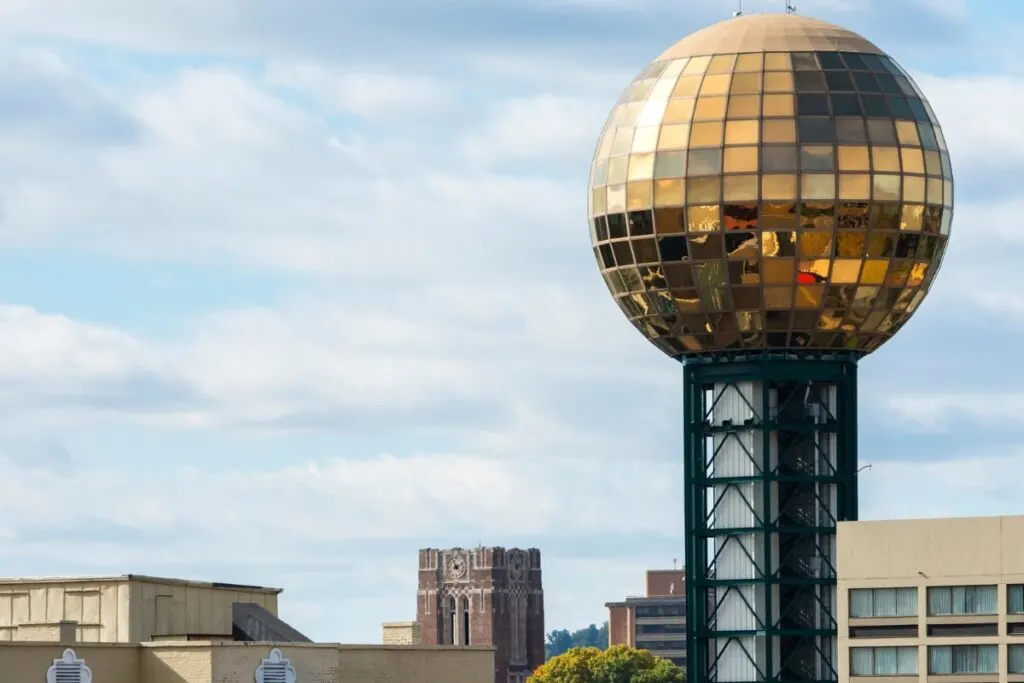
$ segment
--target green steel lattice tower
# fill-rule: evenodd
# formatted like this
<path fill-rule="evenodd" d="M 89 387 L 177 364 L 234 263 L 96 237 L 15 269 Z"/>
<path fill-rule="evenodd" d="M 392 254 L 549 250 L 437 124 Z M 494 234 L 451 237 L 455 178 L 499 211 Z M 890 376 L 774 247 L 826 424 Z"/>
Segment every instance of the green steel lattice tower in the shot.
<path fill-rule="evenodd" d="M 652 343 L 683 364 L 685 420 L 684 474 L 688 621 L 687 658 L 689 683 L 832 682 L 837 680 L 836 524 L 857 518 L 857 363 L 903 326 L 923 300 L 939 268 L 949 235 L 953 208 L 952 173 L 945 138 L 929 104 L 906 71 L 865 38 L 826 22 L 788 14 L 741 15 L 687 36 L 645 67 L 624 91 L 602 131 L 591 168 L 589 205 L 592 245 L 605 282 L 623 313 Z"/>

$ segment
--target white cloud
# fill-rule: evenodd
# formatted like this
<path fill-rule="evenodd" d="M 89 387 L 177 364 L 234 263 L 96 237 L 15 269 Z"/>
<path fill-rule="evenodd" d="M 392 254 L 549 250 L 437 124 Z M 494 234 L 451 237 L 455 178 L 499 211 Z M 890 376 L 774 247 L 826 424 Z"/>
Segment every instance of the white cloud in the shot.
<path fill-rule="evenodd" d="M 418 119 L 424 117 L 432 108 L 456 108 L 455 94 L 448 85 L 434 77 L 418 75 L 401 75 L 386 71 L 372 72 L 356 72 L 343 67 L 335 67 L 308 62 L 274 63 L 267 69 L 266 79 L 273 86 L 292 89 L 338 110 L 366 117 L 386 117 L 407 122 L 412 111 Z"/>
<path fill-rule="evenodd" d="M 610 103 L 599 100 L 551 95 L 539 95 L 496 102 L 480 130 L 473 131 L 462 141 L 463 149 L 470 159 L 480 162 L 529 161 L 541 163 L 554 159 L 576 158 L 586 162 L 588 148 L 594 147 L 602 126 L 610 111 Z"/>
<path fill-rule="evenodd" d="M 861 474 L 859 484 L 861 519 L 917 518 L 988 515 L 993 514 L 1022 514 L 1018 483 L 1024 475 L 1024 459 L 1017 444 L 987 444 L 983 451 L 964 453 L 946 453 L 943 457 L 874 462 L 872 469 Z"/>
<path fill-rule="evenodd" d="M 927 431 L 944 432 L 956 431 L 963 426 L 965 419 L 978 426 L 990 426 L 1016 424 L 1024 410 L 1024 393 L 987 392 L 983 391 L 973 392 L 944 393 L 932 391 L 927 393 L 901 393 L 891 395 L 883 399 L 889 411 L 889 418 L 897 421 L 905 420 L 919 428 Z"/>

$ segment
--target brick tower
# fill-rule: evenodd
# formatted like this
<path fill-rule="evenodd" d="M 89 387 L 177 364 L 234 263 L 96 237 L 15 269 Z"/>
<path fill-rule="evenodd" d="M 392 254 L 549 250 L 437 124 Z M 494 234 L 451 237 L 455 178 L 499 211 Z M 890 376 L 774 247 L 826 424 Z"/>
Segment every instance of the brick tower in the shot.
<path fill-rule="evenodd" d="M 424 549 L 419 550 L 419 585 L 417 603 L 417 616 L 423 645 L 487 645 L 495 647 L 495 683 L 524 683 L 532 671 L 544 662 L 544 614 L 540 550 L 507 549 L 500 547 L 479 547 L 474 549 L 453 548 L 448 550 Z"/>

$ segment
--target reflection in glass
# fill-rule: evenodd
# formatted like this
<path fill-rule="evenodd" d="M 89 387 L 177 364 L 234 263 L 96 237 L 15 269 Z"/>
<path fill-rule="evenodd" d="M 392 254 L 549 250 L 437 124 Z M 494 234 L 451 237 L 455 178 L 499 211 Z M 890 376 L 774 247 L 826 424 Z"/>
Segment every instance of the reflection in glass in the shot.
<path fill-rule="evenodd" d="M 599 136 L 590 175 L 587 209 L 594 254 L 606 285 L 633 324 L 673 356 L 703 350 L 800 346 L 872 350 L 896 332 L 922 300 L 940 265 L 951 224 L 953 196 L 952 170 L 943 133 L 912 80 L 886 57 L 824 51 L 813 53 L 753 53 L 682 57 L 652 64 L 622 93 Z"/>

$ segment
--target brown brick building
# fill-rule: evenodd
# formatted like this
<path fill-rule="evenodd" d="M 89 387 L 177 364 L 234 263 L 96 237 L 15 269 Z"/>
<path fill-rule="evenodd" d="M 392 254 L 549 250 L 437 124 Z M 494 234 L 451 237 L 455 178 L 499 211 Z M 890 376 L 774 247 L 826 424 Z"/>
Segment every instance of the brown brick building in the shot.
<path fill-rule="evenodd" d="M 658 656 L 669 659 L 682 668 L 686 668 L 686 654 L 685 649 L 686 627 L 685 569 L 649 570 L 646 576 L 646 595 L 642 597 L 627 597 L 624 601 L 605 604 L 609 610 L 609 645 L 624 645 L 648 650 Z"/>
<path fill-rule="evenodd" d="M 495 683 L 525 683 L 531 672 L 544 662 L 544 612 L 540 550 L 498 547 L 479 547 L 474 549 L 422 549 L 419 553 L 419 586 L 417 604 L 417 617 L 422 645 L 487 645 L 495 647 Z"/>

